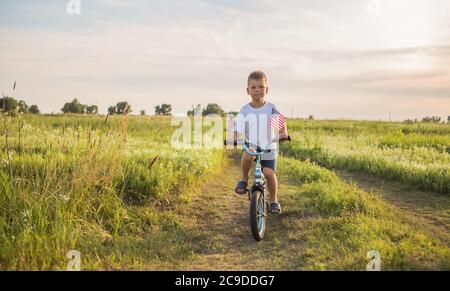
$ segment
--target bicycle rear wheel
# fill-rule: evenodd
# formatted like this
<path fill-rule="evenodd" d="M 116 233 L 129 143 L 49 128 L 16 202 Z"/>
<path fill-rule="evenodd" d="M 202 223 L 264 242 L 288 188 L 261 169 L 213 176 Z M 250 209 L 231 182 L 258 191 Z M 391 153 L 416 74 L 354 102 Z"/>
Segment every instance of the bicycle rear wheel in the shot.
<path fill-rule="evenodd" d="M 253 192 L 251 196 L 250 211 L 250 219 L 251 229 L 253 237 L 256 241 L 261 241 L 264 237 L 266 229 L 267 209 L 266 204 L 264 200 L 264 195 L 258 190 Z"/>

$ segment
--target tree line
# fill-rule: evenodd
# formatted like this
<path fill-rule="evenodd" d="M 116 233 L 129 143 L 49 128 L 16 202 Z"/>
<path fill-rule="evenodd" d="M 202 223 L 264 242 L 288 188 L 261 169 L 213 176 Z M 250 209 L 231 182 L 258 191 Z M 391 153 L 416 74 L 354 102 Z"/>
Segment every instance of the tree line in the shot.
<path fill-rule="evenodd" d="M 6 96 L 2 96 L 4 97 L 0 99 L 0 110 L 3 112 L 10 113 L 8 114 L 15 115 L 21 113 L 39 114 L 41 112 L 40 111 L 37 105 L 33 105 L 29 106 L 25 101 L 21 100 L 17 100 L 14 98 Z"/>
<path fill-rule="evenodd" d="M 20 113 L 40 114 L 41 112 L 36 104 L 29 106 L 24 100 L 16 100 L 14 97 L 4 96 L 0 100 L 0 110 L 14 115 Z M 82 104 L 76 97 L 70 102 L 65 103 L 61 109 L 61 112 L 65 114 L 99 114 L 99 109 L 97 105 L 92 105 Z M 117 102 L 116 105 L 109 106 L 107 111 L 109 115 L 126 115 L 134 112 L 128 101 Z M 215 104 L 209 104 L 204 108 L 199 105 L 186 113 L 190 116 L 194 115 L 194 110 L 199 110 L 204 115 L 213 114 L 224 115 L 224 110 L 219 105 L 214 103 Z M 169 104 L 162 104 L 154 107 L 154 114 L 157 116 L 172 116 L 172 106 Z M 140 115 L 146 115 L 145 110 L 141 110 Z"/>
<path fill-rule="evenodd" d="M 409 123 L 415 123 L 419 122 L 428 123 L 445 123 L 445 119 L 444 121 L 441 117 L 435 116 L 429 116 L 422 118 L 420 121 L 417 119 L 412 120 L 410 119 L 405 120 L 404 122 Z M 450 114 L 447 119 L 447 123 L 450 123 Z"/>
<path fill-rule="evenodd" d="M 0 111 L 15 115 L 19 113 L 40 114 L 40 110 L 36 104 L 29 106 L 24 100 L 16 100 L 14 97 L 4 96 L 0 100 Z M 83 114 L 98 114 L 99 110 L 98 105 L 90 105 L 82 104 L 76 97 L 70 102 L 65 103 L 61 110 L 62 113 Z M 217 103 L 212 103 L 203 108 L 200 104 L 187 111 L 187 116 L 192 116 L 195 114 L 200 114 L 204 116 L 211 114 L 216 114 L 221 116 L 225 116 L 225 112 Z M 130 114 L 133 110 L 130 104 L 126 101 L 123 101 L 108 107 L 108 115 L 125 115 Z M 169 104 L 162 104 L 154 107 L 154 114 L 157 116 L 172 116 L 172 106 Z M 407 123 L 421 122 L 430 123 L 446 123 L 441 117 L 433 116 L 427 116 L 420 120 L 416 119 L 412 120 L 410 119 L 404 121 Z M 145 110 L 141 110 L 140 115 L 146 115 Z M 450 114 L 447 119 L 447 123 L 450 123 Z M 315 119 L 312 115 L 308 119 Z M 237 112 L 228 112 L 230 113 L 237 114 Z"/>

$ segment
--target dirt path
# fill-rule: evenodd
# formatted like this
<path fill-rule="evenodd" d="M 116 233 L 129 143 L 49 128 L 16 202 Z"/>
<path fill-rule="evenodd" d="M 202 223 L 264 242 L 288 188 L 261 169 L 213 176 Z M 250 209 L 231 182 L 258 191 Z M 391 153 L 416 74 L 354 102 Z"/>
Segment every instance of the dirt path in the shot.
<path fill-rule="evenodd" d="M 447 241 L 449 240 L 450 228 L 450 200 L 447 196 L 437 193 L 422 191 L 395 181 L 388 181 L 365 174 L 343 171 L 335 171 L 345 182 L 357 184 L 356 185 L 367 192 L 375 193 L 399 209 L 410 217 L 414 218 L 416 222 L 431 230 L 436 234 L 445 234 Z"/>
<path fill-rule="evenodd" d="M 203 186 L 198 195 L 193 198 L 192 207 L 186 214 L 191 217 L 191 222 L 198 230 L 199 243 L 201 246 L 196 259 L 190 262 L 184 262 L 174 268 L 184 270 L 262 270 L 299 269 L 299 263 L 288 259 L 290 251 L 302 252 L 302 244 L 292 245 L 287 237 L 289 233 L 283 223 L 283 216 L 270 215 L 268 219 L 268 229 L 266 233 L 266 239 L 262 242 L 256 242 L 251 235 L 249 219 L 249 203 L 247 195 L 241 197 L 234 194 L 234 188 L 240 173 L 239 161 L 240 155 L 233 155 L 229 160 L 223 172 L 219 173 Z M 280 191 L 296 191 L 290 186 L 280 185 Z"/>
<path fill-rule="evenodd" d="M 269 215 L 266 237 L 262 242 L 256 242 L 251 235 L 249 219 L 249 202 L 247 196 L 239 197 L 234 192 L 235 185 L 240 175 L 239 154 L 228 157 L 228 163 L 220 172 L 213 175 L 206 181 L 193 197 L 188 207 L 184 208 L 180 216 L 184 219 L 183 223 L 189 230 L 194 238 L 190 243 L 193 247 L 193 257 L 164 265 L 163 269 L 176 270 L 291 270 L 320 269 L 321 246 L 307 237 L 308 231 L 327 221 L 326 218 L 315 217 L 308 215 L 309 207 L 313 207 L 307 200 L 302 186 L 290 184 L 280 177 L 279 197 L 284 213 L 280 216 Z M 390 182 L 382 184 L 379 179 L 342 172 L 337 173 L 347 182 L 351 181 L 364 190 L 376 193 L 400 210 L 406 223 L 416 223 L 419 228 L 428 230 L 436 237 L 449 244 L 450 240 L 449 233 L 449 198 L 431 193 L 417 191 L 407 188 L 400 184 Z M 311 260 L 312 256 L 318 260 Z"/>

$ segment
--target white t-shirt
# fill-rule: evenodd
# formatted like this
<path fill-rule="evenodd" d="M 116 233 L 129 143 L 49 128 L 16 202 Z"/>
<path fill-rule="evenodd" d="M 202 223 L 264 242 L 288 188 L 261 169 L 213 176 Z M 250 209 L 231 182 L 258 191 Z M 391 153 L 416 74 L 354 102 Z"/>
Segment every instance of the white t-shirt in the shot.
<path fill-rule="evenodd" d="M 270 125 L 270 119 L 273 113 L 278 111 L 276 106 L 271 103 L 266 101 L 262 107 L 258 108 L 254 108 L 248 103 L 241 108 L 236 121 L 236 130 L 238 134 L 244 134 L 247 141 L 257 145 L 264 149 L 270 145 L 272 151 L 263 155 L 262 158 L 264 160 L 277 158 L 277 143 L 271 141 L 278 137 L 279 133 L 277 129 Z"/>

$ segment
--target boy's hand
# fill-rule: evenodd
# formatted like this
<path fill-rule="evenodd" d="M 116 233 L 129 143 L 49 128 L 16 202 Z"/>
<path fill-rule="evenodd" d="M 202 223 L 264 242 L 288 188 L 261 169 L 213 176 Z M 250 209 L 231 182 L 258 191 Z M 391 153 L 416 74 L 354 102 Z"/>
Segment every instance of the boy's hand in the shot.
<path fill-rule="evenodd" d="M 284 136 L 284 137 L 280 135 L 279 142 L 281 144 L 287 141 L 291 141 L 291 137 L 289 136 Z"/>
<path fill-rule="evenodd" d="M 288 138 L 289 134 L 288 136 L 287 126 L 285 124 L 284 126 L 279 132 L 279 138 L 281 139 Z"/>

